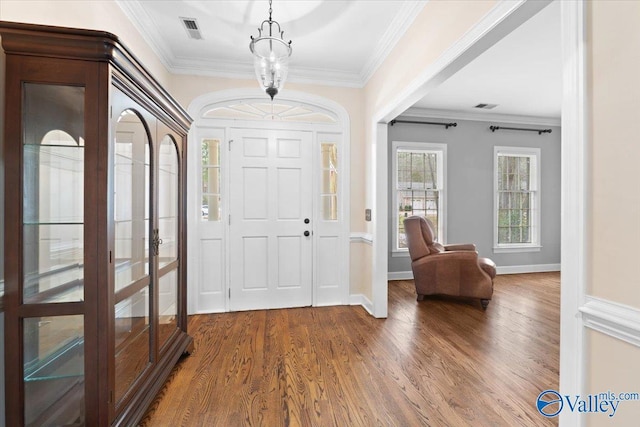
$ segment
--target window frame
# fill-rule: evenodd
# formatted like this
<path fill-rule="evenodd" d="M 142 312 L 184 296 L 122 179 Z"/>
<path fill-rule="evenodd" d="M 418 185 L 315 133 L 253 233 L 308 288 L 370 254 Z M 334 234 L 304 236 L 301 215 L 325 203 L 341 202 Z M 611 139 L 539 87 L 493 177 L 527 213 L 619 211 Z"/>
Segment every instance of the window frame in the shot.
<path fill-rule="evenodd" d="M 223 223 L 225 214 L 225 207 L 223 173 L 223 161 L 225 141 L 222 135 L 212 134 L 198 138 L 200 143 L 198 156 L 199 160 L 199 173 L 198 177 L 199 191 L 198 189 L 199 198 L 198 211 L 199 209 L 198 221 L 202 223 Z M 203 163 L 202 148 L 205 141 L 215 141 L 218 140 L 218 165 L 208 164 L 206 167 Z M 217 196 L 219 197 L 222 207 L 219 212 L 219 219 L 210 219 L 209 211 L 210 207 L 207 203 L 207 220 L 202 213 L 202 204 L 203 198 L 207 196 Z M 207 193 L 203 192 L 204 182 L 203 177 L 205 169 L 218 169 L 218 193 L 209 192 Z"/>
<path fill-rule="evenodd" d="M 436 154 L 437 164 L 437 175 L 439 198 L 440 202 L 438 208 L 438 241 L 443 244 L 446 243 L 446 237 L 447 175 L 446 171 L 447 163 L 447 144 L 439 143 L 424 142 L 392 141 L 392 172 L 391 205 L 392 213 L 390 216 L 392 219 L 392 248 L 391 253 L 392 257 L 402 257 L 409 256 L 408 248 L 398 248 L 398 233 L 399 213 L 397 208 L 398 204 L 398 195 L 400 191 L 407 191 L 398 188 L 398 168 L 397 155 L 399 151 L 421 152 L 425 153 Z"/>
<path fill-rule="evenodd" d="M 539 252 L 542 248 L 540 239 L 541 231 L 541 148 L 531 147 L 494 146 L 493 189 L 493 253 Z M 527 157 L 531 159 L 529 191 L 533 192 L 531 212 L 531 223 L 530 227 L 531 243 L 498 243 L 498 225 L 499 201 L 498 190 L 498 160 L 500 156 L 523 157 Z"/>

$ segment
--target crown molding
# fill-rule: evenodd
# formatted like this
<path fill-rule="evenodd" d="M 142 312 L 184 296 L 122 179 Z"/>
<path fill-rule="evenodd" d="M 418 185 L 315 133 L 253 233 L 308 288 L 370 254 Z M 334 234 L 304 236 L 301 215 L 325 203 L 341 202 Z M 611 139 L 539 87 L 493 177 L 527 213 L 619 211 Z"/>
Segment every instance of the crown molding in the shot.
<path fill-rule="evenodd" d="M 173 65 L 172 59 L 173 55 L 171 51 L 167 49 L 165 45 L 156 41 L 162 40 L 162 36 L 154 24 L 152 19 L 137 0 L 115 0 L 116 3 L 138 31 L 142 37 L 156 54 L 164 66 L 170 71 Z"/>
<path fill-rule="evenodd" d="M 402 6 L 381 38 L 376 47 L 372 55 L 362 69 L 359 78 L 361 83 L 360 87 L 364 87 L 369 80 L 385 60 L 414 21 L 418 14 L 422 11 L 428 0 L 403 2 Z"/>
<path fill-rule="evenodd" d="M 450 110 L 429 109 L 412 107 L 403 112 L 400 117 L 448 119 L 477 121 L 490 122 L 488 121 L 513 124 L 520 124 L 546 126 L 561 126 L 561 118 L 518 115 L 504 114 L 499 114 L 487 112 L 474 112 Z"/>
<path fill-rule="evenodd" d="M 242 79 L 255 80 L 255 74 L 252 64 L 241 64 L 233 62 L 200 60 L 190 60 L 182 59 L 179 66 L 166 66 L 172 74 L 192 75 L 236 79 Z M 355 88 L 361 88 L 358 75 L 354 73 L 348 73 L 335 70 L 323 70 L 304 68 L 296 68 L 290 71 L 286 83 L 312 84 L 314 85 L 333 86 Z"/>
<path fill-rule="evenodd" d="M 152 19 L 142 6 L 140 0 L 114 0 L 158 57 L 167 70 L 172 74 L 193 75 L 239 79 L 254 79 L 253 65 L 249 62 L 243 63 L 239 62 L 202 59 L 188 59 L 177 56 L 162 43 L 162 35 Z M 329 86 L 356 88 L 362 88 L 381 65 L 415 19 L 428 0 L 405 1 L 385 32 L 370 58 L 360 72 L 349 72 L 334 70 L 295 67 L 289 71 L 288 82 Z"/>

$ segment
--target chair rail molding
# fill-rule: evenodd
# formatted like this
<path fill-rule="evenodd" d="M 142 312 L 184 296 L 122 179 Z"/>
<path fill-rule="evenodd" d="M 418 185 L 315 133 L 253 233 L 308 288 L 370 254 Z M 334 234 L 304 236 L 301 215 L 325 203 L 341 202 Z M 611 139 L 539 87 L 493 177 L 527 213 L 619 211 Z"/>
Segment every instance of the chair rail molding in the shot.
<path fill-rule="evenodd" d="M 640 347 L 640 309 L 615 302 L 609 300 L 588 295 L 586 298 L 586 303 L 579 309 L 582 314 L 584 326 L 639 347 Z"/>
<path fill-rule="evenodd" d="M 361 232 L 351 232 L 350 235 L 350 242 L 353 243 L 364 243 L 369 245 L 373 245 L 373 236 L 371 233 Z"/>

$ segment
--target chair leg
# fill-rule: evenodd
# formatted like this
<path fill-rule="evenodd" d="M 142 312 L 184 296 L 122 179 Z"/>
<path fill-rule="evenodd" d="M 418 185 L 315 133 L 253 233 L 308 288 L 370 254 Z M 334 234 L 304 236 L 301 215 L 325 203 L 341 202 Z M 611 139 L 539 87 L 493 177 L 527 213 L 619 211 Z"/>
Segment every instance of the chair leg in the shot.
<path fill-rule="evenodd" d="M 417 296 L 417 301 L 423 301 L 425 299 L 425 295 L 419 294 Z"/>
<path fill-rule="evenodd" d="M 481 303 L 483 310 L 486 310 L 489 304 L 490 300 L 488 299 L 481 299 Z"/>

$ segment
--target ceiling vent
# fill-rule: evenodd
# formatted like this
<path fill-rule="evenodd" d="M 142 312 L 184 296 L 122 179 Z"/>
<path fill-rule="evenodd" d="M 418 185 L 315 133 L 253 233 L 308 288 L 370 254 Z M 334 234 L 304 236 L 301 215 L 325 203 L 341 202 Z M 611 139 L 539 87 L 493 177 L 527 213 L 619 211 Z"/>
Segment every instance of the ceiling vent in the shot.
<path fill-rule="evenodd" d="M 496 107 L 497 107 L 498 104 L 490 104 L 484 103 L 480 103 L 476 105 L 475 104 L 474 108 L 483 109 L 492 109 Z"/>
<path fill-rule="evenodd" d="M 203 38 L 200 31 L 196 18 L 185 18 L 181 17 L 180 20 L 182 21 L 183 25 L 187 32 L 189 38 L 197 40 L 202 40 Z"/>

